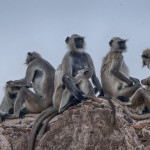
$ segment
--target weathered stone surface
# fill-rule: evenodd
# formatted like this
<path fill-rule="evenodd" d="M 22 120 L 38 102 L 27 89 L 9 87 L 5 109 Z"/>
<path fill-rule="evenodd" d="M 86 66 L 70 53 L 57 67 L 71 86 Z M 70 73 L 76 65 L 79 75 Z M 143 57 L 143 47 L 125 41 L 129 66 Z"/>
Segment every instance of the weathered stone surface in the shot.
<path fill-rule="evenodd" d="M 111 125 L 112 110 L 107 100 L 103 100 L 103 102 L 99 101 L 87 101 L 80 104 L 71 108 L 63 113 L 57 116 L 49 123 L 50 127 L 46 133 L 42 138 L 37 144 L 36 150 L 150 150 L 150 119 L 143 121 L 138 122 L 131 119 L 123 113 L 123 107 L 115 102 L 116 110 L 116 122 L 115 126 Z M 20 119 L 8 120 L 0 124 L 0 150 L 27 150 L 28 142 L 30 135 L 31 128 L 37 115 L 33 114 L 31 115 L 27 115 L 24 119 Z"/>

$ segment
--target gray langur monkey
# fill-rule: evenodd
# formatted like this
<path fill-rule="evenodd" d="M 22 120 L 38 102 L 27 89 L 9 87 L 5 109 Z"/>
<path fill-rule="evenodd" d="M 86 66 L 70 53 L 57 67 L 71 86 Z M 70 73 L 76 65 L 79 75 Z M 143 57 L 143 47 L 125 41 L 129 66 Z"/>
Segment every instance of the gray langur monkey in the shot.
<path fill-rule="evenodd" d="M 52 98 L 52 97 L 54 90 L 54 80 L 55 70 L 51 64 L 40 56 L 41 55 L 35 52 L 28 52 L 27 54 L 26 63 L 27 65 L 26 74 L 24 78 L 19 80 L 11 81 L 8 82 L 8 85 L 21 87 L 19 91 L 18 92 L 14 106 L 14 112 L 12 115 L 8 114 L 5 114 L 4 118 L 18 118 L 24 102 L 26 107 L 30 112 L 34 113 L 38 113 L 41 112 L 50 106 L 53 105 Z M 34 92 L 25 87 L 29 87 L 32 82 L 32 85 Z"/>
<path fill-rule="evenodd" d="M 79 70 L 80 70 L 86 66 L 87 67 L 91 69 L 92 73 L 92 74 L 91 78 L 93 83 L 98 90 L 101 95 L 102 91 L 101 85 L 96 75 L 94 66 L 93 61 L 90 55 L 84 51 L 85 45 L 84 37 L 75 34 L 70 37 L 67 37 L 65 41 L 68 46 L 69 50 L 65 55 L 61 63 L 56 70 L 55 75 L 54 84 L 53 105 L 55 106 L 50 107 L 39 115 L 39 116 L 36 120 L 33 127 L 32 128 L 31 137 L 29 145 L 29 150 L 33 150 L 34 144 L 35 139 L 38 129 L 44 120 L 48 117 L 54 115 L 54 116 L 58 114 L 60 112 L 62 112 L 72 105 L 74 105 L 80 102 L 84 99 L 88 99 L 86 95 L 84 95 L 84 91 L 80 91 L 77 86 L 75 82 L 73 82 L 71 78 L 76 76 Z M 63 93 L 66 92 L 71 94 L 65 98 L 65 93 Z M 87 91 L 91 88 L 90 87 L 86 87 L 84 88 L 89 88 Z M 63 101 L 61 104 L 62 99 L 63 97 Z M 82 87 L 82 83 L 81 86 L 79 87 Z M 68 99 L 69 96 L 69 101 Z"/>
<path fill-rule="evenodd" d="M 76 77 L 66 76 L 64 77 L 68 79 L 68 80 L 72 80 L 71 81 L 70 83 L 74 83 L 80 91 L 82 91 L 85 96 L 90 99 L 91 99 L 95 97 L 95 91 L 90 81 L 88 80 L 92 77 L 93 73 L 91 69 L 89 68 L 90 67 L 84 66 L 84 68 L 80 70 L 78 70 L 77 75 L 74 76 Z M 65 92 L 63 92 L 60 104 L 59 112 L 63 111 L 60 109 L 64 109 L 62 108 L 65 107 L 69 100 L 72 94 L 66 87 L 64 91 Z"/>
<path fill-rule="evenodd" d="M 53 103 L 56 108 L 61 112 L 62 110 L 66 108 L 61 108 L 64 106 L 68 103 L 68 98 L 63 104 L 61 102 L 61 106 L 59 106 L 64 90 L 61 86 L 65 85 L 77 102 L 77 103 L 84 99 L 85 99 L 85 95 L 84 95 L 82 90 L 79 90 L 73 82 L 70 82 L 70 78 L 68 78 L 69 76 L 73 77 L 77 74 L 78 70 L 80 70 L 84 67 L 86 66 L 91 69 L 93 73 L 91 77 L 93 83 L 100 93 L 102 93 L 102 89 L 99 81 L 96 75 L 94 65 L 92 59 L 89 54 L 84 51 L 85 45 L 84 37 L 82 37 L 75 34 L 70 37 L 67 37 L 65 41 L 68 46 L 69 50 L 65 55 L 62 61 L 62 62 L 57 69 L 55 73 L 54 87 L 55 87 L 53 98 Z M 73 101 L 71 100 L 70 102 L 72 103 Z"/>
<path fill-rule="evenodd" d="M 5 91 L 5 93 L 0 106 L 0 113 L 1 121 L 5 121 L 4 120 L 3 116 L 5 116 L 5 114 L 13 114 L 14 110 L 14 106 L 16 99 L 18 93 L 21 87 L 17 86 L 15 86 L 9 85 L 9 82 L 6 82 Z M 25 104 L 24 106 L 20 112 L 19 117 L 23 117 L 24 115 L 29 113 L 29 111 L 25 108 Z M 32 83 L 29 87 L 25 87 L 27 88 L 31 88 L 32 87 Z"/>
<path fill-rule="evenodd" d="M 132 97 L 130 99 L 131 105 L 132 103 L 132 108 L 135 109 L 138 114 L 134 114 L 131 112 L 130 111 L 126 106 L 125 108 L 125 112 L 132 118 L 138 120 L 146 119 L 150 118 L 150 77 L 148 77 L 146 78 L 141 81 L 142 85 L 146 86 L 145 87 L 145 88 L 142 87 L 136 91 Z M 147 66 L 148 69 L 150 69 L 150 49 L 147 49 L 143 51 L 142 56 L 143 63 L 143 67 L 146 66 Z"/>
<path fill-rule="evenodd" d="M 74 85 L 71 84 L 73 83 L 69 81 L 70 79 L 65 77 L 72 76 L 74 77 L 77 73 L 79 69 L 80 70 L 84 67 L 86 66 L 90 68 L 92 70 L 93 74 L 91 77 L 93 83 L 98 90 L 100 94 L 102 93 L 102 89 L 99 81 L 96 75 L 94 66 L 93 61 L 89 54 L 84 51 L 85 47 L 85 44 L 84 37 L 82 37 L 75 34 L 70 37 L 67 37 L 65 41 L 68 46 L 69 50 L 65 55 L 62 61 L 62 62 L 58 68 L 55 75 L 55 79 L 56 85 L 54 82 L 55 88 L 55 89 L 53 97 L 53 101 L 55 101 L 55 102 L 60 100 L 62 99 L 57 97 L 59 96 L 62 97 L 63 91 L 62 92 L 60 88 L 65 82 L 65 85 L 75 98 L 76 100 L 80 102 L 83 98 L 84 100 L 84 95 L 82 95 L 81 91 Z M 57 77 L 57 73 L 58 71 L 59 75 Z M 62 80 L 63 77 L 63 82 Z M 60 109 L 62 108 L 61 106 Z M 66 102 L 67 104 L 67 101 Z"/>
<path fill-rule="evenodd" d="M 104 91 L 104 95 L 107 97 L 112 98 L 117 98 L 121 100 L 124 100 L 125 97 L 129 98 L 134 94 L 137 89 L 141 87 L 139 80 L 135 78 L 129 76 L 129 70 L 127 66 L 124 61 L 124 59 L 122 53 L 127 51 L 126 42 L 127 41 L 118 37 L 114 37 L 109 43 L 110 47 L 111 47 L 109 52 L 107 54 L 103 59 L 102 65 L 101 68 L 101 77 L 102 87 Z"/>
<path fill-rule="evenodd" d="M 91 83 L 89 80 L 93 75 L 93 73 L 91 69 L 89 67 L 85 66 L 82 68 L 84 69 L 78 70 L 77 75 L 73 78 L 75 78 L 75 81 L 79 90 L 83 92 L 84 94 L 85 95 L 92 98 L 95 97 L 95 92 Z M 84 87 L 89 87 L 87 88 Z"/>
<path fill-rule="evenodd" d="M 15 102 L 18 91 L 20 88 L 16 87 L 8 86 L 6 83 L 5 89 L 5 93 L 0 106 L 0 115 L 1 117 L 7 113 L 8 114 L 12 114 L 13 113 L 12 110 L 13 112 L 13 107 Z"/>

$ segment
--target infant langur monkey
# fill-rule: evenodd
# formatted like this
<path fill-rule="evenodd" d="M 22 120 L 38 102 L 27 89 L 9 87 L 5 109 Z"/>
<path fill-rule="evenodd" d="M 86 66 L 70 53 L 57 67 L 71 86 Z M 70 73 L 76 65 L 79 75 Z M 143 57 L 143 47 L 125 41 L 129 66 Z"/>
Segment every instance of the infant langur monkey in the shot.
<path fill-rule="evenodd" d="M 26 107 L 30 112 L 37 113 L 41 112 L 47 108 L 53 103 L 52 101 L 52 97 L 54 90 L 54 80 L 55 70 L 52 65 L 41 57 L 40 54 L 39 54 L 35 52 L 28 52 L 27 55 L 26 61 L 27 67 L 26 74 L 24 78 L 19 80 L 14 81 L 10 81 L 8 82 L 8 86 L 17 86 L 21 87 L 19 91 L 18 92 L 14 105 L 14 112 L 12 115 L 8 114 L 6 114 L 2 117 L 5 119 L 8 118 L 12 119 L 14 118 L 18 118 L 22 109 L 24 102 Z M 34 92 L 33 92 L 26 87 L 29 87 L 31 84 L 32 82 L 32 85 Z"/>
<path fill-rule="evenodd" d="M 125 105 L 125 111 L 128 115 L 134 119 L 139 120 L 150 118 L 150 77 L 148 77 L 144 79 L 140 82 L 145 86 L 145 88 L 141 88 L 136 91 L 134 95 L 130 98 L 130 101 L 132 105 L 132 109 L 133 107 L 137 112 L 140 115 L 134 114 L 133 113 L 129 111 L 129 110 Z M 143 63 L 143 67 L 146 66 L 147 66 L 148 69 L 150 69 L 150 49 L 147 49 L 143 51 L 142 57 Z M 143 114 L 146 113 L 148 114 Z"/>
<path fill-rule="evenodd" d="M 91 69 L 89 67 L 85 66 L 84 65 L 83 69 L 79 70 L 78 71 L 76 76 L 75 77 L 69 76 L 65 76 L 64 83 L 65 81 L 65 79 L 70 80 L 70 83 L 74 83 L 78 88 L 81 92 L 82 90 L 83 95 L 89 99 L 91 99 L 95 97 L 95 92 L 93 87 L 90 81 L 88 80 L 92 77 L 93 73 Z M 67 102 L 70 100 L 70 101 L 74 100 L 70 98 L 72 93 L 66 88 L 65 89 L 63 93 L 61 102 L 59 112 L 64 111 L 67 104 L 68 105 L 71 104 Z"/>
<path fill-rule="evenodd" d="M 101 68 L 101 77 L 102 87 L 104 91 L 105 97 L 112 98 L 117 98 L 121 100 L 122 101 L 126 100 L 127 97 L 128 99 L 134 94 L 137 89 L 141 87 L 139 80 L 129 76 L 129 70 L 127 66 L 124 61 L 124 59 L 122 53 L 127 51 L 126 42 L 127 41 L 118 37 L 114 37 L 109 43 L 109 44 L 111 48 L 109 52 L 107 54 L 103 59 L 103 62 Z"/>

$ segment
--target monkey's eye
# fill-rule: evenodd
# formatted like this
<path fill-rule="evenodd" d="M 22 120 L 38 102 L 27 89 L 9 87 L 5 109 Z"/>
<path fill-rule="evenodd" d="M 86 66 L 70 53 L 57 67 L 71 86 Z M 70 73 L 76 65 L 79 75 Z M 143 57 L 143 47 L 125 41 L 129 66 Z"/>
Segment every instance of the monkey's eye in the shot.
<path fill-rule="evenodd" d="M 149 59 L 149 57 L 145 55 L 142 55 L 142 59 L 143 58 Z"/>
<path fill-rule="evenodd" d="M 13 87 L 17 89 L 15 90 L 18 90 L 22 87 L 17 86 Z"/>
<path fill-rule="evenodd" d="M 124 46 L 125 45 L 125 41 L 120 41 L 117 43 L 121 46 Z"/>
<path fill-rule="evenodd" d="M 76 43 L 77 42 L 83 43 L 84 42 L 83 38 L 76 38 L 74 39 Z"/>

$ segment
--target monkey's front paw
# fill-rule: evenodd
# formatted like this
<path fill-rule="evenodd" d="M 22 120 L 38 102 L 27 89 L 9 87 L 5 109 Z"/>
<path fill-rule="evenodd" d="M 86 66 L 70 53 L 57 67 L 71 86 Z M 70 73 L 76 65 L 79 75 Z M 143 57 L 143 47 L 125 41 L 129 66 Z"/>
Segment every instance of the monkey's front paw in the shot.
<path fill-rule="evenodd" d="M 83 94 L 84 93 L 80 91 L 76 96 L 77 101 L 81 102 L 82 100 L 86 100 L 90 98 L 86 96 Z"/>
<path fill-rule="evenodd" d="M 21 112 L 19 115 L 19 119 L 20 117 L 21 119 L 25 117 L 25 113 Z"/>
<path fill-rule="evenodd" d="M 134 84 L 139 88 L 142 87 L 140 83 L 138 82 Z"/>
<path fill-rule="evenodd" d="M 10 118 L 11 115 L 10 114 L 6 114 L 1 117 L 1 120 L 3 123 L 6 119 Z"/>
<path fill-rule="evenodd" d="M 13 81 L 9 81 L 5 83 L 7 84 L 5 85 L 19 89 L 21 88 L 21 86 L 14 83 L 16 82 Z"/>
<path fill-rule="evenodd" d="M 69 101 L 66 105 L 59 109 L 59 113 L 62 113 L 70 107 L 73 106 L 73 101 Z"/>
<path fill-rule="evenodd" d="M 62 89 L 65 89 L 66 88 L 64 84 L 62 85 Z"/>
<path fill-rule="evenodd" d="M 140 80 L 139 79 L 135 79 L 134 82 L 136 83 L 140 83 Z"/>
<path fill-rule="evenodd" d="M 62 81 L 64 84 L 67 77 L 67 75 L 65 75 L 62 77 Z"/>

